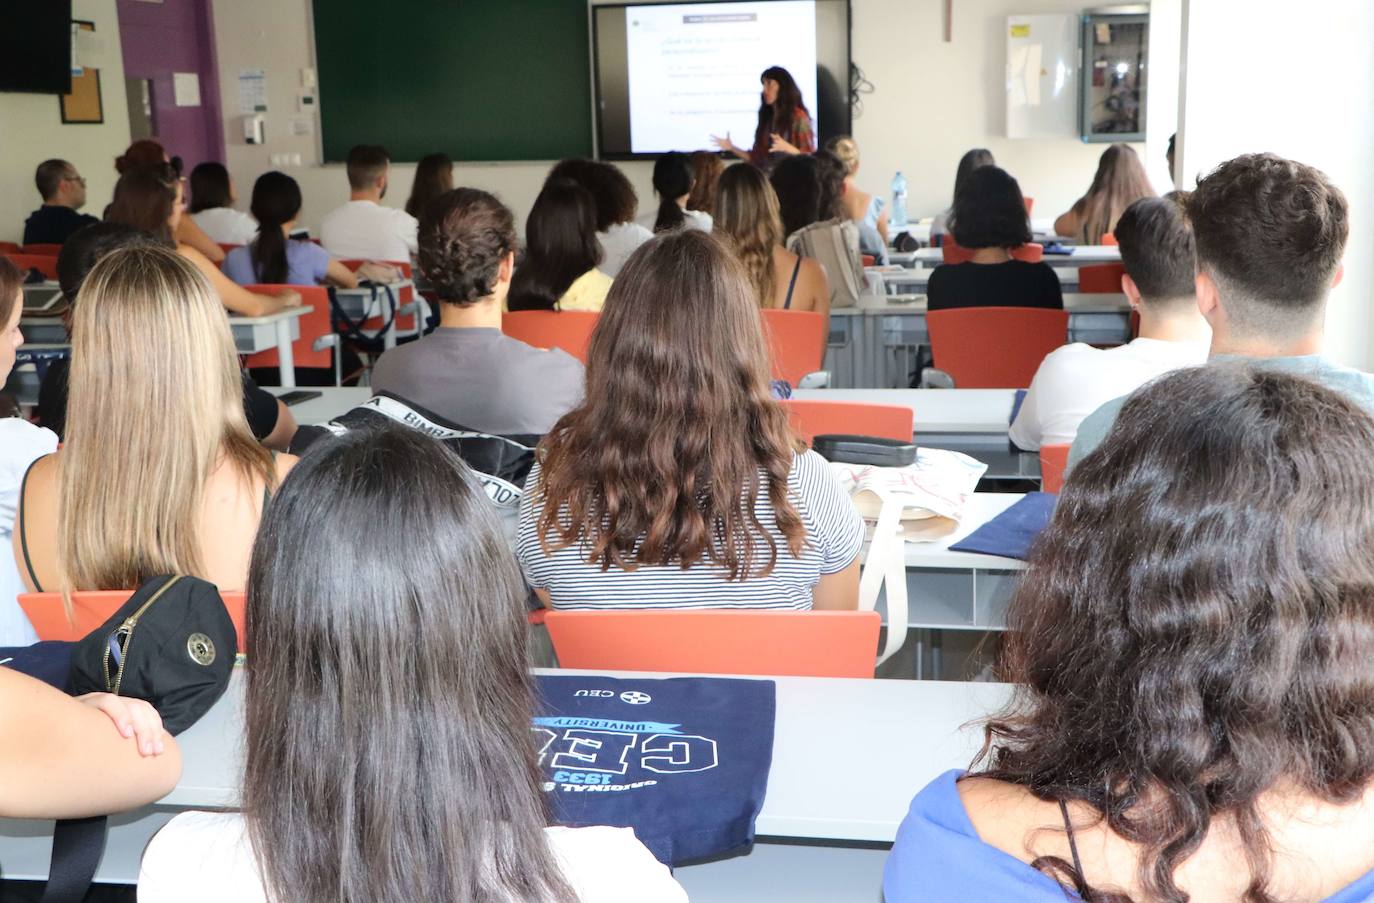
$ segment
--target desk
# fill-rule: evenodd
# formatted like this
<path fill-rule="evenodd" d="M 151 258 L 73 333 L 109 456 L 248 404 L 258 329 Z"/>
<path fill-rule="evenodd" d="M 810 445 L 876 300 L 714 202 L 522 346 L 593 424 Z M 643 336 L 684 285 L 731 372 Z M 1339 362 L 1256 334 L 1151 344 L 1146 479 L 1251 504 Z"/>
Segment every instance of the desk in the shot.
<path fill-rule="evenodd" d="M 1104 245 L 1077 245 L 1069 255 L 1053 254 L 1043 254 L 1043 261 L 1055 269 L 1121 263 L 1119 247 Z M 926 247 L 910 253 L 911 266 L 931 268 L 944 264 L 943 249 Z"/>
<path fill-rule="evenodd" d="M 396 311 L 387 311 L 387 294 L 379 288 L 375 296 L 371 287 L 361 287 L 353 289 L 335 289 L 335 299 L 339 308 L 350 318 L 360 325 L 367 320 L 377 318 L 387 325 L 385 330 L 378 330 L 382 338 L 384 350 L 394 348 L 397 343 L 396 317 L 400 315 L 416 314 L 417 319 L 423 315 L 419 312 L 420 304 L 413 300 L 403 300 L 403 293 L 413 295 L 413 283 L 407 280 L 387 284 L 396 303 Z"/>
<path fill-rule="evenodd" d="M 342 414 L 372 397 L 372 390 L 367 387 L 310 387 L 308 391 L 322 392 L 321 398 L 314 398 L 288 407 L 299 425 L 317 425 L 325 423 Z M 264 387 L 266 391 L 279 396 L 291 390 L 282 387 Z"/>
<path fill-rule="evenodd" d="M 967 765 L 981 744 L 980 728 L 966 724 L 999 708 L 1010 699 L 1011 687 L 1003 684 L 779 677 L 773 764 L 756 830 L 762 842 L 749 854 L 677 870 L 693 901 L 776 900 L 877 900 L 885 851 L 853 847 L 857 844 L 890 844 L 914 794 L 943 771 Z M 178 786 L 157 804 L 112 819 L 110 835 L 96 880 L 107 883 L 133 883 L 145 841 L 179 810 L 236 804 L 240 780 L 244 675 L 238 668 L 223 699 L 200 721 L 179 738 L 185 767 Z M 7 878 L 41 880 L 47 875 L 52 822 L 0 819 L 0 869 Z M 817 856 L 834 858 L 818 886 L 810 886 Z M 825 848 L 803 845 L 816 840 L 842 846 Z"/>
<path fill-rule="evenodd" d="M 925 293 L 933 268 L 925 269 L 898 268 L 895 264 L 885 267 L 873 267 L 865 268 L 865 273 L 881 276 L 883 285 L 888 292 L 912 292 Z M 1054 272 L 1059 279 L 1063 290 L 1071 291 L 1078 286 L 1078 269 L 1054 268 Z"/>

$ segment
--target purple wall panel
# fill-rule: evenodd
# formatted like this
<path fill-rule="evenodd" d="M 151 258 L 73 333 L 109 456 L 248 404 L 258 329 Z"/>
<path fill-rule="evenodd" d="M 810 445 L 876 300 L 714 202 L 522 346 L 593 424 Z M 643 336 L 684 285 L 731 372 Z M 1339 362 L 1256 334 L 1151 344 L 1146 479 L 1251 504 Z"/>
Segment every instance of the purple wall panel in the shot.
<path fill-rule="evenodd" d="M 156 136 L 170 154 L 182 156 L 187 172 L 200 161 L 225 159 L 213 25 L 210 0 L 166 0 L 159 2 L 116 0 L 126 78 L 152 79 L 153 87 Z M 175 107 L 173 84 L 173 72 L 195 72 L 199 74 L 201 101 L 200 107 Z"/>

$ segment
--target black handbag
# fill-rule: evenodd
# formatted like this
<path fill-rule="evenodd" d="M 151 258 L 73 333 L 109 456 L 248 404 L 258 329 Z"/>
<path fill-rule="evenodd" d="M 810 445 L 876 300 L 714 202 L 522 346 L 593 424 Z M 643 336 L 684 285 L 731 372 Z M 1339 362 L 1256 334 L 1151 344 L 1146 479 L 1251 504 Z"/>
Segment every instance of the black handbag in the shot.
<path fill-rule="evenodd" d="M 187 729 L 216 703 L 227 687 L 236 658 L 238 635 L 216 586 L 201 579 L 178 575 L 162 575 L 146 580 L 110 619 L 74 646 L 65 690 L 73 696 L 98 691 L 145 700 L 157 709 L 168 732 L 175 735 Z M 78 903 L 88 891 L 104 847 L 106 816 L 58 821 L 54 831 L 52 862 L 42 903 Z"/>

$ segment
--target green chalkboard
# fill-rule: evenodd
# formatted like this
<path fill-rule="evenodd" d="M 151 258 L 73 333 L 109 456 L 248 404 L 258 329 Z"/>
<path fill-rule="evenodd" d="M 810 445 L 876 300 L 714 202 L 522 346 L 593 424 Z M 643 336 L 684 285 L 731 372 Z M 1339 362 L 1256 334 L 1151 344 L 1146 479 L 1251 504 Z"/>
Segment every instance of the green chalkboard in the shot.
<path fill-rule="evenodd" d="M 428 153 L 445 152 L 459 161 L 546 160 L 590 155 L 592 149 L 587 11 L 585 0 L 314 0 L 314 18 L 324 160 L 343 161 L 353 144 L 376 143 L 386 146 L 394 161 L 414 161 Z"/>

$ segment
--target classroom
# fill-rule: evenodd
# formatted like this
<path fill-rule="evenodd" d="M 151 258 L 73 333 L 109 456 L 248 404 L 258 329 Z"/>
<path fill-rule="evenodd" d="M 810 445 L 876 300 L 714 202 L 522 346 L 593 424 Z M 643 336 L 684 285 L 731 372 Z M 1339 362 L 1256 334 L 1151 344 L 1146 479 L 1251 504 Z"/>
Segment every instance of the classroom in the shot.
<path fill-rule="evenodd" d="M 491 901 L 538 903 L 1374 901 L 1374 77 L 1374 3 L 989 0 L 46 0 L 9 5 L 0 20 L 0 582 L 0 903 Z"/>

